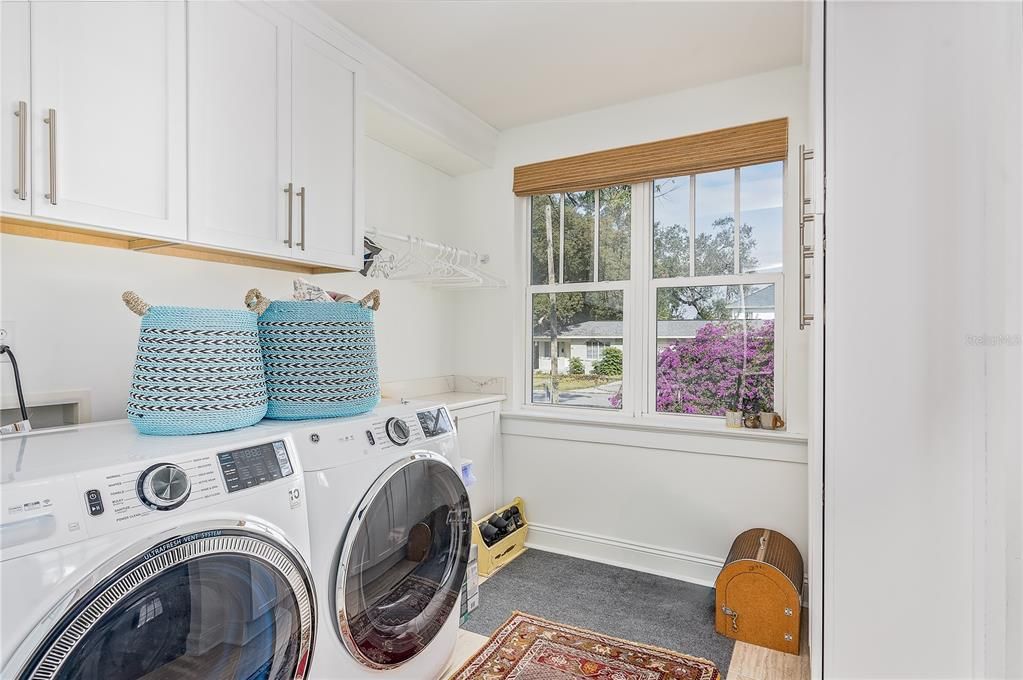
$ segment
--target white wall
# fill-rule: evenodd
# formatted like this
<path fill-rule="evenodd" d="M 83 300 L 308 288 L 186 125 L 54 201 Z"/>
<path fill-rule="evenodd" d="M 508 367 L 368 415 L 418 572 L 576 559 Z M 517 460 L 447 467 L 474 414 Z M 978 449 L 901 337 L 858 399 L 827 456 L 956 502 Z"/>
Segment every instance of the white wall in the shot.
<path fill-rule="evenodd" d="M 737 532 L 762 525 L 783 531 L 805 552 L 807 535 L 805 442 L 797 437 L 773 444 L 716 434 L 687 437 L 633 432 L 629 428 L 553 425 L 515 417 L 523 402 L 525 325 L 522 227 L 516 216 L 524 204 L 511 193 L 513 169 L 516 165 L 780 117 L 790 118 L 790 154 L 786 178 L 785 245 L 785 362 L 786 415 L 791 433 L 806 432 L 806 337 L 797 328 L 796 247 L 796 154 L 806 126 L 805 70 L 797 67 L 687 90 L 506 131 L 499 136 L 495 168 L 457 178 L 459 242 L 492 255 L 491 269 L 510 283 L 506 290 L 465 291 L 456 298 L 460 328 L 455 340 L 460 373 L 504 376 L 514 388 L 503 419 L 505 496 L 523 495 L 533 527 L 532 544 L 699 581 L 711 581 Z M 783 460 L 760 459 L 758 455 L 778 449 Z M 563 437 L 568 430 L 576 440 Z"/>
<path fill-rule="evenodd" d="M 91 391 L 93 420 L 122 418 L 134 358 L 139 320 L 120 302 L 120 293 L 132 288 L 153 304 L 240 308 L 245 291 L 256 286 L 270 297 L 290 297 L 294 275 L 290 273 L 5 235 L 0 238 L 0 320 L 15 322 L 14 348 L 27 394 L 80 389 Z M 455 338 L 449 322 L 454 309 L 451 295 L 406 282 L 368 279 L 356 273 L 311 277 L 329 289 L 360 295 L 377 286 L 382 292 L 382 305 L 376 319 L 381 375 L 384 380 L 407 379 L 452 374 L 456 369 L 450 348 Z M 367 225 L 394 231 L 413 231 L 425 237 L 443 239 L 451 220 L 452 178 L 372 140 L 365 141 Z M 4 396 L 14 393 L 9 363 L 4 360 L 0 377 Z"/>
<path fill-rule="evenodd" d="M 824 672 L 827 678 L 950 678 L 1023 676 L 1023 647 L 1020 544 L 1021 289 L 1021 126 L 1023 122 L 1023 16 L 1020 3 L 829 3 L 827 17 L 827 287 L 825 407 L 826 515 Z"/>

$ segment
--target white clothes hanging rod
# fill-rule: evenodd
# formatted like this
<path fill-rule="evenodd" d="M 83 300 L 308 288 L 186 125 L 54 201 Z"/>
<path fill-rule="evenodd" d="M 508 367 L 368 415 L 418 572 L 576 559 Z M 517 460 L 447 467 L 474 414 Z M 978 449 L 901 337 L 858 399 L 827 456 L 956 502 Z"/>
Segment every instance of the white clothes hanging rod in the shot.
<path fill-rule="evenodd" d="M 370 237 L 376 236 L 396 241 L 407 243 L 414 241 L 417 246 L 429 248 L 441 252 L 453 253 L 457 257 L 466 257 L 473 261 L 485 264 L 489 262 L 489 256 L 478 252 L 454 247 L 450 246 L 407 234 L 401 234 L 373 229 L 366 229 L 366 235 Z"/>

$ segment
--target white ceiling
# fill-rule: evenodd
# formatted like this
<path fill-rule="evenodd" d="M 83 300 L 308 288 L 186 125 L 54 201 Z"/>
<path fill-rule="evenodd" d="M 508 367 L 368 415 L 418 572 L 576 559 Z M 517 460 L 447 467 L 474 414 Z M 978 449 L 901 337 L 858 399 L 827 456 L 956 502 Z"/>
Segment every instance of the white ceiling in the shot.
<path fill-rule="evenodd" d="M 480 0 L 319 0 L 323 10 L 493 126 L 504 129 L 716 81 L 724 80 L 801 63 L 803 32 L 803 4 L 799 2 L 583 2 Z"/>

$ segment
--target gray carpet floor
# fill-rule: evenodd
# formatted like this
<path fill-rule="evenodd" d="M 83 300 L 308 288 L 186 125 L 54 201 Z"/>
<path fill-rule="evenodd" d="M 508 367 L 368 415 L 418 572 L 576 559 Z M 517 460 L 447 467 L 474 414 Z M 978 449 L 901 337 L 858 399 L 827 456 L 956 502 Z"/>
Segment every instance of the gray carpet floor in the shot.
<path fill-rule="evenodd" d="M 486 581 L 480 588 L 480 604 L 462 627 L 470 631 L 489 636 L 516 610 L 558 622 L 711 660 L 717 665 L 722 677 L 726 676 L 735 641 L 716 634 L 714 627 L 714 589 L 681 581 L 534 549 L 530 549 Z"/>

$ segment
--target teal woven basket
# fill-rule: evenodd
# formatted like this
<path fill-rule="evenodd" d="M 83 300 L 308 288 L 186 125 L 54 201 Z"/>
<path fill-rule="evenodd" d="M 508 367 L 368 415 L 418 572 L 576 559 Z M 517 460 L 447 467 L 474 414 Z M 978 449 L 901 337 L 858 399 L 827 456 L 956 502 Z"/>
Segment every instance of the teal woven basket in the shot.
<path fill-rule="evenodd" d="M 370 411 L 379 403 L 380 394 L 373 314 L 379 307 L 379 291 L 374 290 L 359 302 L 270 301 L 254 288 L 246 296 L 246 305 L 258 315 L 259 338 L 263 353 L 268 397 L 267 417 L 287 420 L 352 416 Z"/>
<path fill-rule="evenodd" d="M 244 310 L 227 310 L 147 305 L 136 293 L 126 292 L 122 297 L 128 307 L 142 317 L 137 356 L 126 410 L 129 419 L 141 433 L 153 435 L 186 435 L 230 430 L 255 424 L 265 416 L 267 409 L 267 394 L 255 314 Z"/>

